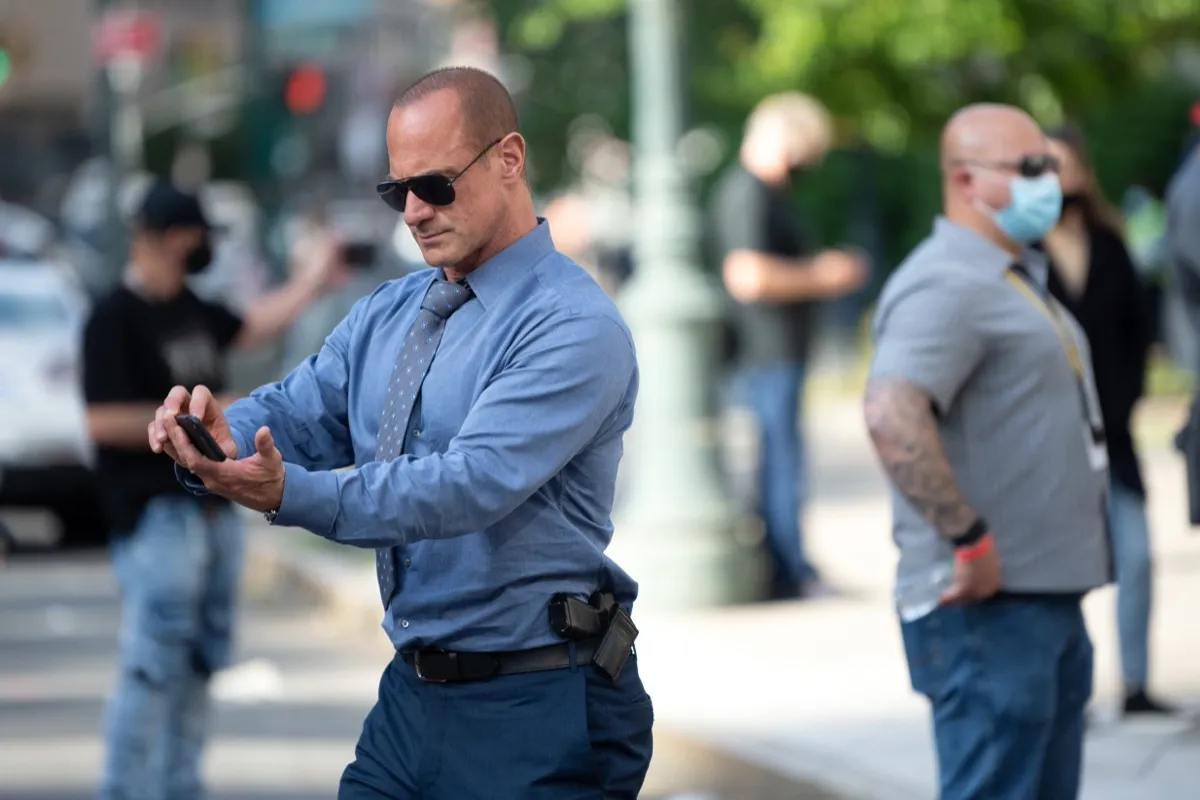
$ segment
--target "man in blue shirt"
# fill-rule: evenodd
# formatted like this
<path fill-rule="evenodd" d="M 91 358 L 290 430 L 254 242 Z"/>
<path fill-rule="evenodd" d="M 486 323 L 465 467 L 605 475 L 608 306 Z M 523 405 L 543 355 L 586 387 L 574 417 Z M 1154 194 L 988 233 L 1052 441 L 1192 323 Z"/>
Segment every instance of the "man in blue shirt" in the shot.
<path fill-rule="evenodd" d="M 550 627 L 547 605 L 558 593 L 581 599 L 603 591 L 628 611 L 638 585 L 603 553 L 613 534 L 610 516 L 624 432 L 631 423 L 639 376 L 631 336 L 612 301 L 580 267 L 556 251 L 545 223 L 536 218 L 525 176 L 525 149 L 512 100 L 497 79 L 476 69 L 450 68 L 428 74 L 400 95 L 386 129 L 391 178 L 378 186 L 382 199 L 402 213 L 428 263 L 439 265 L 384 284 L 357 304 L 320 350 L 278 383 L 263 387 L 222 412 L 205 387 L 173 389 L 149 429 L 151 447 L 174 458 L 185 483 L 263 512 L 276 524 L 298 526 L 334 541 L 376 550 L 386 632 L 397 649 L 339 789 L 339 798 L 636 798 L 650 760 L 653 711 L 631 655 L 613 679 L 592 662 L 599 637 L 567 641 Z M 229 459 L 219 462 L 203 458 L 173 418 L 182 411 L 200 416 Z"/>

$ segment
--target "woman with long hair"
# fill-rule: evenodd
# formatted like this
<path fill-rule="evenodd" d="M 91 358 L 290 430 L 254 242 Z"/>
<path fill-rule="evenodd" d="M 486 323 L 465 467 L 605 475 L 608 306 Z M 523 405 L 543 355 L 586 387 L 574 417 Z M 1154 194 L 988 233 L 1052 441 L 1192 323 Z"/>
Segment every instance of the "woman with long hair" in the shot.
<path fill-rule="evenodd" d="M 1064 203 L 1060 220 L 1042 242 L 1050 259 L 1049 288 L 1052 295 L 1071 312 L 1086 333 L 1090 345 L 1094 377 L 1105 428 L 1110 469 L 1109 532 L 1117 586 L 1117 623 L 1124 691 L 1123 713 L 1169 713 L 1173 710 L 1146 692 L 1149 667 L 1148 647 L 1152 589 L 1152 566 L 1144 486 L 1130 428 L 1131 412 L 1142 395 L 1151 334 L 1138 275 L 1124 243 L 1121 218 L 1105 198 L 1095 178 L 1081 132 L 1073 125 L 1049 133 L 1051 151 L 1059 160 Z"/>

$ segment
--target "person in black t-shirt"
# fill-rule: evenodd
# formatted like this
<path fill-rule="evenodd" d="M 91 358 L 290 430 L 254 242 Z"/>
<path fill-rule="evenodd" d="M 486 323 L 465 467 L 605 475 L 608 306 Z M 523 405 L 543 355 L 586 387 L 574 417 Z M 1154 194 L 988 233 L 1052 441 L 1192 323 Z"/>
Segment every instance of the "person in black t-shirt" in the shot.
<path fill-rule="evenodd" d="M 836 297 L 857 289 L 867 278 L 864 259 L 844 251 L 828 250 L 813 254 L 813 245 L 788 197 L 794 176 L 823 158 L 832 135 L 828 114 L 818 102 L 803 94 L 787 93 L 764 98 L 748 119 L 738 162 L 730 166 L 715 188 L 711 217 L 717 259 L 733 304 L 731 315 L 739 373 L 738 385 L 756 417 L 761 435 L 759 489 L 759 504 L 774 569 L 770 594 L 776 598 L 798 597 L 815 591 L 819 585 L 817 572 L 805 556 L 800 529 L 804 475 L 802 430 L 798 421 L 806 365 L 813 336 L 816 301 Z"/>
<path fill-rule="evenodd" d="M 160 400 L 175 384 L 203 384 L 223 391 L 223 356 L 230 347 L 253 346 L 281 334 L 339 270 L 334 243 L 315 248 L 299 276 L 261 299 L 242 317 L 197 297 L 185 286 L 187 276 L 203 270 L 211 260 L 210 226 L 197 199 L 162 182 L 149 189 L 135 221 L 129 263 L 121 284 L 95 305 L 85 330 L 83 346 L 84 386 L 90 432 L 97 446 L 97 475 L 111 531 L 113 563 L 124 606 L 117 684 L 106 713 L 107 758 L 99 797 L 200 797 L 200 771 L 209 676 L 228 663 L 242 548 L 241 529 L 232 507 L 223 501 L 197 498 L 178 485 L 171 463 L 150 452 L 146 434 Z"/>

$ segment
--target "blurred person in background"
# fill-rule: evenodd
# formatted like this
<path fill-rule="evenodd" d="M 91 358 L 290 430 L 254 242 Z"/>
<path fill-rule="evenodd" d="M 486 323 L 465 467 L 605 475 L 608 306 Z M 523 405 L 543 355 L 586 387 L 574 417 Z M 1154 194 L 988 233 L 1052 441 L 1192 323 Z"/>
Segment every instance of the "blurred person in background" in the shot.
<path fill-rule="evenodd" d="M 242 528 L 231 504 L 218 498 L 197 498 L 178 485 L 171 466 L 149 450 L 146 435 L 162 396 L 178 383 L 204 383 L 223 391 L 223 355 L 230 347 L 251 348 L 280 334 L 323 289 L 335 265 L 330 248 L 313 247 L 306 265 L 290 282 L 259 299 L 241 318 L 220 305 L 202 301 L 186 287 L 187 278 L 204 270 L 212 260 L 212 228 L 197 198 L 166 183 L 155 183 L 147 192 L 135 217 L 129 261 L 120 284 L 96 304 L 84 332 L 83 379 L 90 433 L 97 446 L 97 476 L 113 536 L 112 559 L 123 605 L 116 685 L 106 712 L 106 756 L 99 796 L 104 800 L 157 797 L 184 800 L 201 797 L 200 759 L 206 732 L 209 678 L 229 663 L 242 552 Z"/>
<path fill-rule="evenodd" d="M 1105 514 L 1108 474 L 1103 425 L 1084 332 L 1046 290 L 1048 265 L 1035 246 L 1061 218 L 1062 194 L 1048 140 L 1028 114 L 1011 106 L 984 104 L 961 109 L 945 126 L 941 147 L 944 212 L 931 233 L 890 276 L 879 299 L 873 328 L 875 348 L 864 400 L 864 416 L 878 457 L 893 486 L 893 536 L 900 551 L 895 597 L 912 686 L 931 702 L 942 800 L 1049 798 L 1071 800 L 1080 792 L 1086 708 L 1092 691 L 1093 653 L 1081 606 L 1085 593 L 1109 582 L 1111 568 Z"/>
<path fill-rule="evenodd" d="M 753 411 L 759 432 L 758 506 L 773 567 L 769 596 L 776 599 L 794 598 L 821 592 L 820 576 L 804 551 L 801 527 L 806 479 L 801 407 L 806 371 L 815 333 L 818 301 L 840 296 L 859 288 L 868 276 L 863 258 L 841 250 L 815 251 L 811 235 L 789 196 L 796 180 L 824 157 L 832 138 L 832 125 L 826 108 L 812 98 L 795 92 L 764 98 L 748 118 L 738 160 L 728 168 L 715 187 L 709 222 L 726 289 L 734 302 L 731 312 L 737 374 L 735 382 L 739 399 Z"/>
<path fill-rule="evenodd" d="M 1123 713 L 1169 713 L 1171 709 L 1147 693 L 1152 585 L 1152 560 L 1143 480 L 1130 426 L 1133 410 L 1143 394 L 1151 334 L 1141 281 L 1124 243 L 1120 215 L 1108 203 L 1095 178 L 1081 131 L 1072 125 L 1050 132 L 1049 147 L 1059 164 L 1063 201 L 1063 215 L 1042 242 L 1050 262 L 1048 285 L 1050 293 L 1072 314 L 1088 338 L 1096 390 L 1104 422 L 1109 465 L 1108 528 L 1117 584 L 1117 618 L 1124 689 Z"/>
<path fill-rule="evenodd" d="M 383 243 L 363 240 L 367 237 L 350 237 L 334 229 L 322 212 L 308 214 L 295 228 L 289 246 L 289 270 L 294 278 L 308 268 L 306 254 L 327 249 L 335 254 L 326 290 L 299 314 L 284 336 L 280 367 L 283 375 L 321 348 L 326 338 L 359 299 L 371 293 L 380 283 L 394 275 L 384 273 L 385 257 Z"/>
<path fill-rule="evenodd" d="M 1168 185 L 1166 196 L 1167 215 L 1166 250 L 1170 266 L 1171 301 L 1178 304 L 1187 322 L 1186 346 L 1178 347 L 1179 351 L 1193 359 L 1192 363 L 1185 363 L 1186 368 L 1196 374 L 1200 373 L 1200 364 L 1194 361 L 1200 336 L 1200 146 L 1193 137 L 1182 163 Z M 1193 397 L 1188 419 L 1175 438 L 1175 446 L 1184 456 L 1187 478 L 1189 523 L 1200 526 L 1200 392 Z"/>

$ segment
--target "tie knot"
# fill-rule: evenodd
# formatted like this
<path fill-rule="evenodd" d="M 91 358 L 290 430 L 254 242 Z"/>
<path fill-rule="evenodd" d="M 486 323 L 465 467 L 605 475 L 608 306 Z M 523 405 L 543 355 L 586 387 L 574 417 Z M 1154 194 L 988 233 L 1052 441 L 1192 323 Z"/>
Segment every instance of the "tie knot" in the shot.
<path fill-rule="evenodd" d="M 446 319 L 471 298 L 473 293 L 469 286 L 462 284 L 449 282 L 444 280 L 437 280 L 429 288 L 421 305 L 422 309 L 427 310 L 442 319 Z"/>

